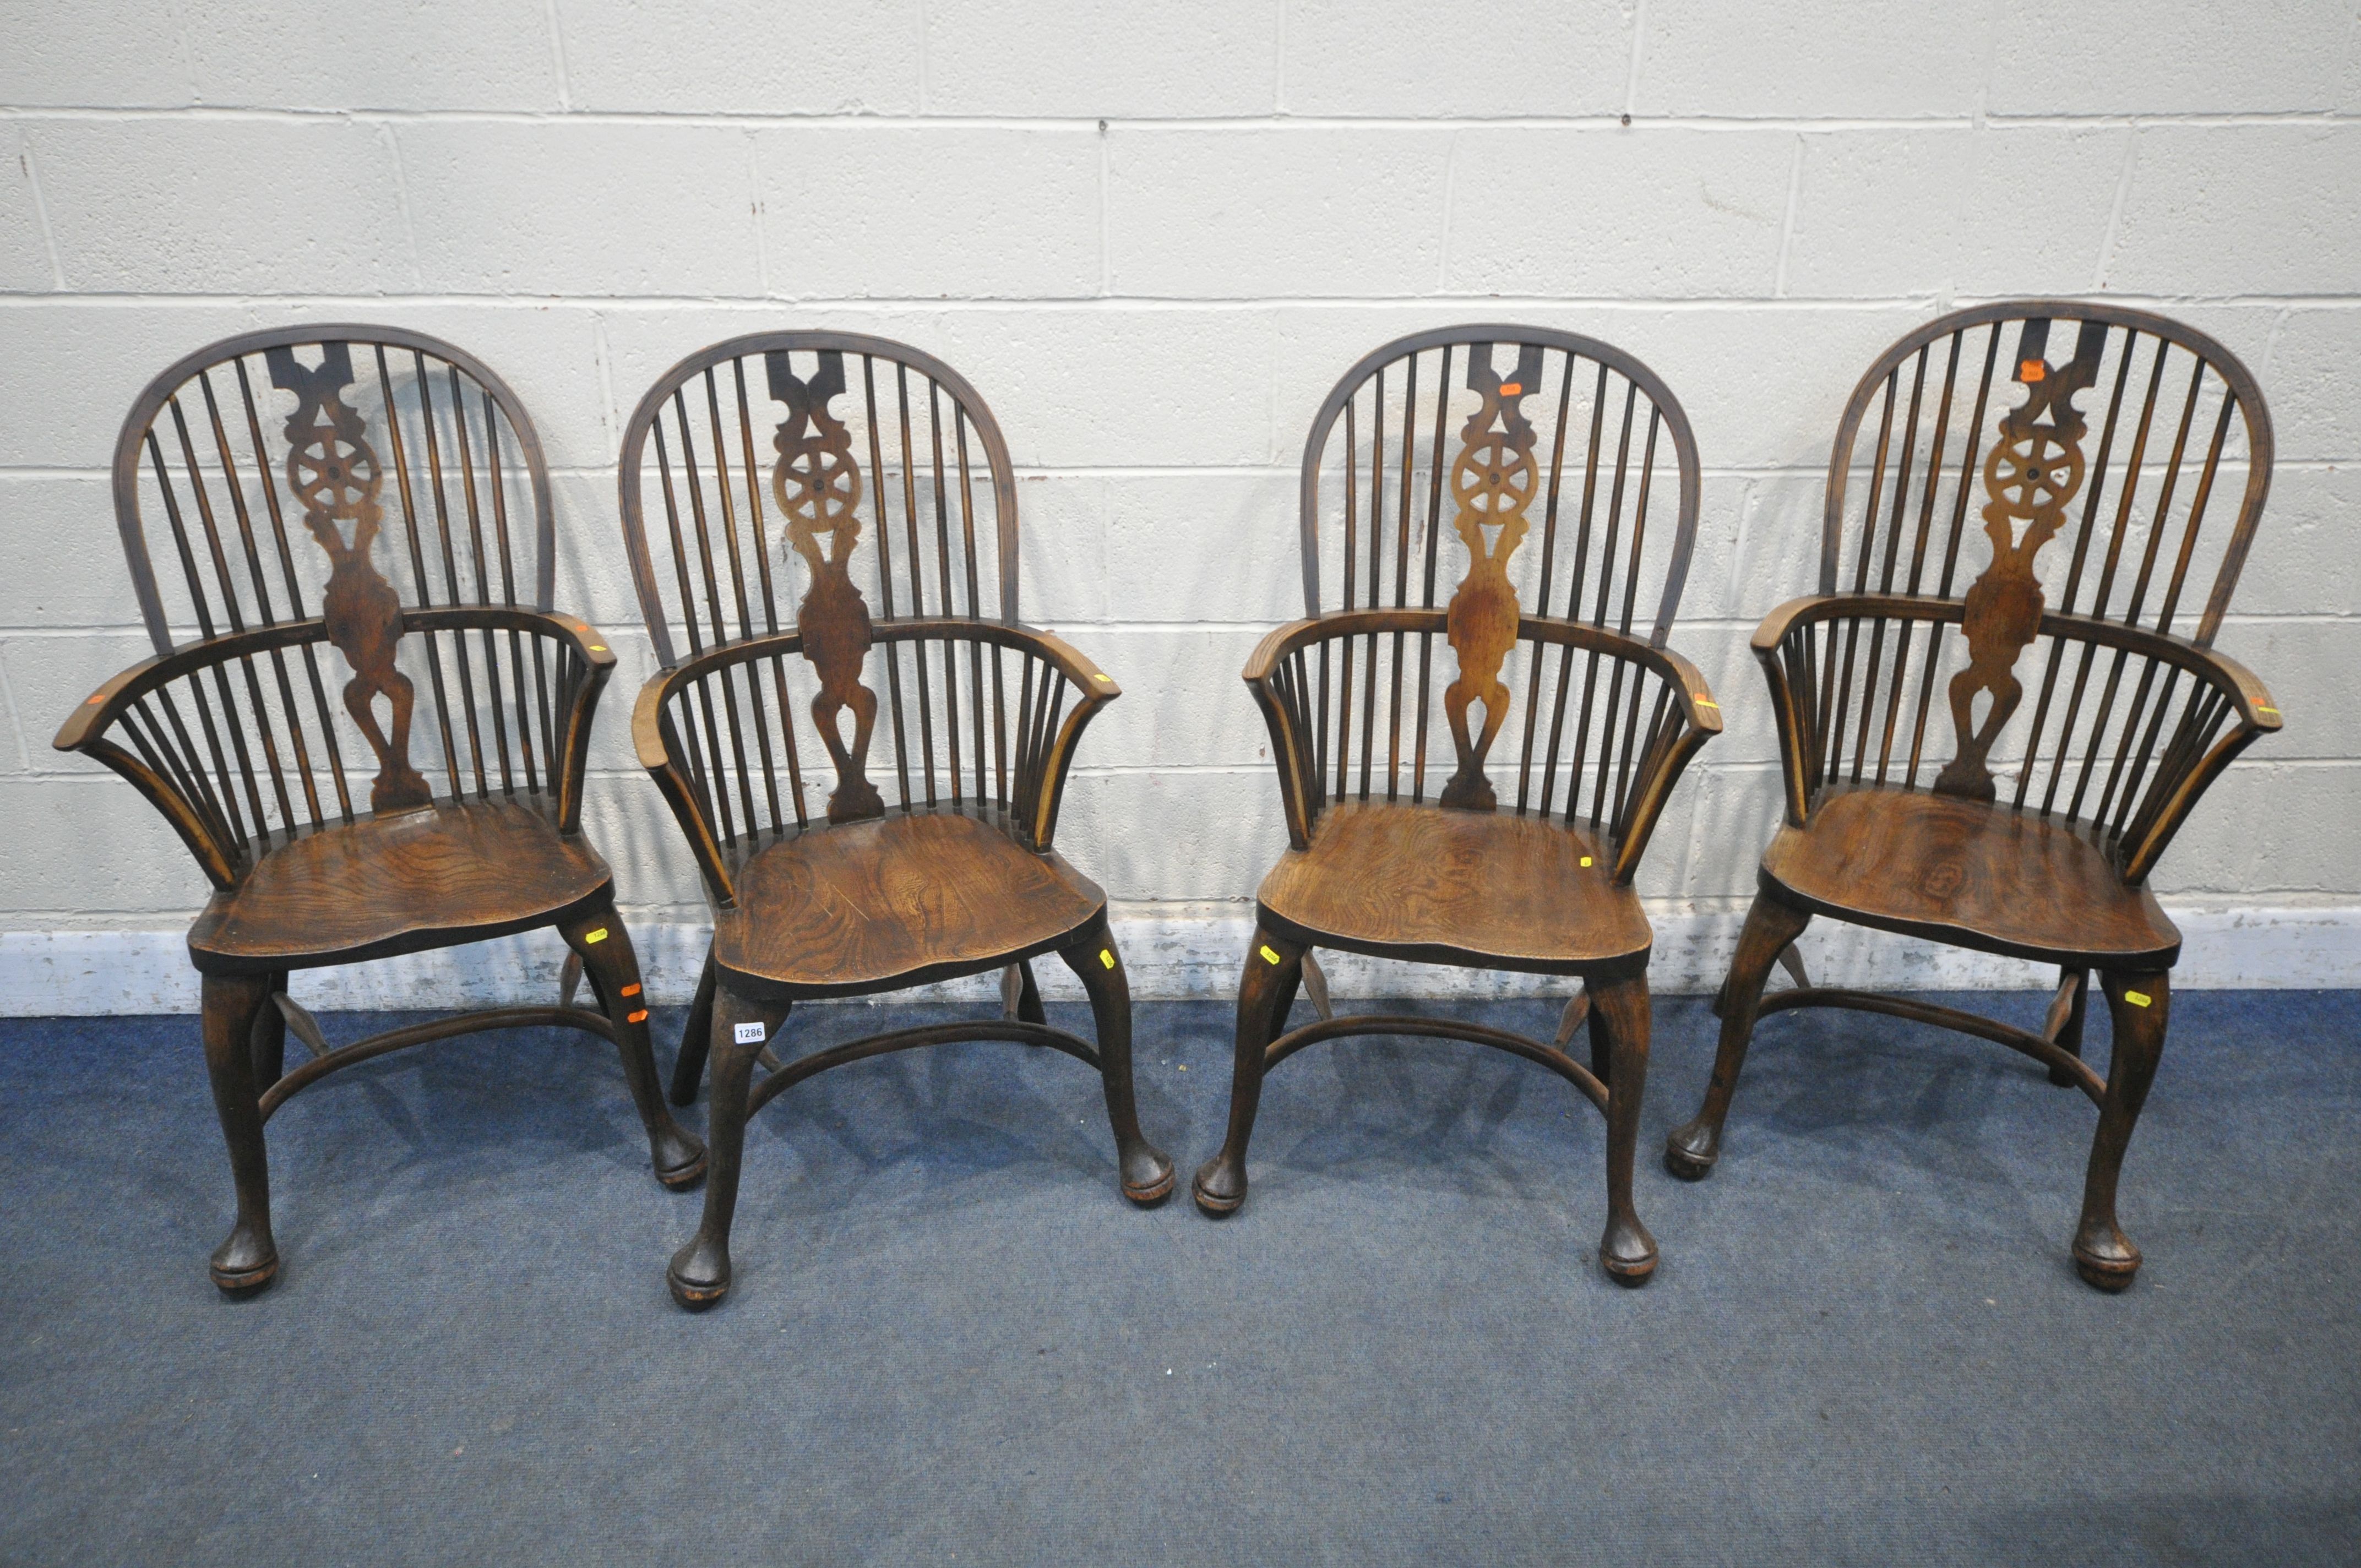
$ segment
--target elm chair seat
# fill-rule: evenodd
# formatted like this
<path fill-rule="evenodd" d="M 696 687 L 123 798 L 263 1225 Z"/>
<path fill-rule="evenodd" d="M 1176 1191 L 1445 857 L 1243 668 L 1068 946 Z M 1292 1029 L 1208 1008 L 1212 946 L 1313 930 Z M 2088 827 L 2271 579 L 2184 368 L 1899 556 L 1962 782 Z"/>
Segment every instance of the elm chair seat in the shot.
<path fill-rule="evenodd" d="M 1969 948 L 2082 968 L 2170 967 L 2180 952 L 2180 936 L 2146 885 L 2125 886 L 2104 850 L 2080 825 L 1918 790 L 1849 789 L 1826 795 L 1805 827 L 1782 826 L 1763 861 L 1762 880 L 1790 905 L 1872 927 Z"/>
<path fill-rule="evenodd" d="M 970 809 L 926 811 L 829 826 L 763 847 L 737 873 L 738 905 L 715 913 L 714 961 L 729 984 L 745 993 L 808 998 L 871 993 L 1005 966 L 1012 951 L 1027 958 L 1069 946 L 1105 914 L 1105 894 L 1054 850 L 1040 854 L 1019 844 L 994 812 Z"/>
<path fill-rule="evenodd" d="M 555 924 L 572 913 L 602 906 L 612 897 L 612 878 L 605 861 L 581 839 L 565 837 L 537 801 L 440 802 L 431 807 L 324 828 L 274 849 L 236 886 L 215 893 L 191 929 L 189 948 L 199 970 L 219 974 L 261 973 L 343 963 L 422 950 Z"/>
<path fill-rule="evenodd" d="M 1653 936 L 1634 890 L 1613 881 L 1614 853 L 1589 831 L 1554 819 L 1453 810 L 1427 804 L 1337 802 L 1323 814 L 1306 850 L 1288 851 L 1264 880 L 1258 894 L 1258 916 L 1299 942 L 1407 960 L 1555 972 L 1569 965 L 1644 970 Z"/>

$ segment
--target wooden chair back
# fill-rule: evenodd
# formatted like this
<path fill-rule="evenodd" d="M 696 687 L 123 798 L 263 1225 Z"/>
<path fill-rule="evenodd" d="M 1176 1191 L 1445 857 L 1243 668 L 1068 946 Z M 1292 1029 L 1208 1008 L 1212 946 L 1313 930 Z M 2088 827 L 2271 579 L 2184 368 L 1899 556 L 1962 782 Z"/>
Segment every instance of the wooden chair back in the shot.
<path fill-rule="evenodd" d="M 675 687 L 664 708 L 699 800 L 726 846 L 737 850 L 813 822 L 876 817 L 887 804 L 869 777 L 873 763 L 899 807 L 990 807 L 1022 819 L 1037 792 L 1027 772 L 1045 753 L 1071 693 L 1063 676 L 1026 647 L 994 641 L 992 627 L 1015 625 L 1018 610 L 1018 508 L 1006 445 L 989 407 L 961 376 L 928 354 L 883 338 L 838 332 L 783 331 L 741 336 L 692 354 L 664 374 L 641 400 L 624 432 L 619 473 L 620 508 L 635 586 L 659 662 L 701 672 Z"/>
<path fill-rule="evenodd" d="M 1444 804 L 1484 808 L 1512 778 L 1513 807 L 1609 827 L 1621 819 L 1639 762 L 1681 726 L 1664 674 L 1618 652 L 1664 648 L 1685 582 L 1697 524 L 1700 477 L 1694 439 L 1680 403 L 1653 371 L 1621 349 L 1577 334 L 1528 326 L 1476 323 L 1422 332 L 1382 345 L 1348 370 L 1319 408 L 1306 442 L 1301 477 L 1301 556 L 1307 614 L 1399 611 L 1401 629 L 1315 649 L 1306 663 L 1321 789 L 1337 798 L 1426 799 L 1433 738 L 1448 733 L 1453 757 L 1433 760 Z"/>
<path fill-rule="evenodd" d="M 2233 714 L 2221 688 L 2184 678 L 2169 643 L 2211 647 L 2246 558 L 2268 488 L 2273 444 L 2268 415 L 2254 379 L 2234 354 L 2203 334 L 2149 313 L 2103 304 L 2020 301 L 1953 312 L 1901 338 L 1867 371 L 1845 409 L 1828 466 L 1819 590 L 1824 594 L 1955 602 L 1958 613 L 1888 620 L 1871 614 L 1828 627 L 1814 678 L 1815 781 L 1916 784 L 2087 821 L 2112 838 L 2136 828 L 2142 783 L 2201 753 Z"/>
<path fill-rule="evenodd" d="M 126 732 L 149 766 L 184 789 L 233 861 L 247 863 L 271 844 L 355 816 L 357 775 L 377 769 L 366 810 L 555 789 L 566 740 L 562 730 L 583 661 L 536 634 L 523 612 L 547 610 L 554 587 L 554 530 L 547 473 L 537 434 L 514 392 L 475 357 L 432 336 L 385 326 L 333 324 L 271 329 L 228 338 L 185 356 L 154 379 L 132 406 L 116 445 L 113 474 L 119 528 L 144 620 L 159 659 L 189 666 L 125 715 Z M 412 714 L 423 702 L 425 742 L 412 756 Z M 324 641 L 346 656 L 343 673 L 318 647 Z"/>

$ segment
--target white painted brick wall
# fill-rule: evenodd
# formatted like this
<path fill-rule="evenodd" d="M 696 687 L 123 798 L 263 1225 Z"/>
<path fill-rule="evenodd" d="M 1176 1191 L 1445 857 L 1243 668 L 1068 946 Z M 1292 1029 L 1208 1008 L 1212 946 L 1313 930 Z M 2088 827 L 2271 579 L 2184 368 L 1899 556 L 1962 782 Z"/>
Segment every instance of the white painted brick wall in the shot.
<path fill-rule="evenodd" d="M 175 839 L 125 786 L 47 744 L 66 709 L 143 647 L 115 544 L 104 468 L 127 400 L 170 357 L 225 334 L 291 321 L 370 318 L 443 334 L 487 358 L 527 400 L 556 469 L 561 598 L 607 627 L 623 663 L 594 750 L 588 823 L 617 869 L 661 995 L 686 979 L 703 902 L 673 827 L 629 754 L 630 684 L 649 667 L 612 519 L 612 459 L 622 417 L 658 370 L 719 335 L 790 323 L 881 331 L 942 355 L 994 405 L 1021 470 L 1027 613 L 1083 644 L 1127 689 L 1084 747 L 1061 837 L 1117 899 L 1143 994 L 1226 988 L 1254 882 L 1283 842 L 1262 727 L 1235 674 L 1258 632 L 1296 611 L 1292 470 L 1312 410 L 1346 364 L 1390 335 L 1475 316 L 1563 325 L 1627 345 L 1668 378 L 1692 415 L 1707 469 L 1699 543 L 1678 641 L 1713 679 L 1730 721 L 1668 814 L 1642 883 L 1663 931 L 1660 984 L 1697 986 L 1719 970 L 1778 806 L 1773 740 L 1745 636 L 1761 611 L 1813 582 L 1824 453 L 1842 398 L 1879 348 L 1941 307 L 2044 291 L 2151 302 L 2224 338 L 2261 378 L 2280 437 L 2273 501 L 2223 643 L 2274 685 L 2289 724 L 2221 783 L 2157 878 L 2191 932 L 2187 976 L 2211 983 L 2361 983 L 2361 725 L 2351 700 L 2361 620 L 2361 20 L 2330 0 L 2100 0 L 2070 17 L 2032 0 L 1901 6 L 1880 0 L 1522 0 L 1444 9 L 1410 0 L 910 0 L 864 6 L 695 0 L 432 0 L 377 7 L 0 1 L 0 963 L 14 1008 L 184 1004 L 179 932 L 203 888 Z M 555 970 L 555 944 L 512 944 L 317 986 L 322 999 L 401 1001 L 423 982 L 494 995 Z M 2019 984 L 2026 972 L 1839 935 L 1815 938 L 1832 973 Z M 1345 989 L 1450 983 L 1347 965 Z"/>

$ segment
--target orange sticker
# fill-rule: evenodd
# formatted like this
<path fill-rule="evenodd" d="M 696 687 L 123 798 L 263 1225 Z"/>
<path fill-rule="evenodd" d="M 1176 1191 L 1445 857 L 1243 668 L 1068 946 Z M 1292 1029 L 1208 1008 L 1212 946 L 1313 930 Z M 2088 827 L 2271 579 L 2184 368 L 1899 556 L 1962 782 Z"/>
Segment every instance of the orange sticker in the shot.
<path fill-rule="evenodd" d="M 640 1009 L 628 1014 L 626 1023 L 638 1024 L 645 1021 L 648 1016 L 648 1012 L 644 1009 Z"/>
<path fill-rule="evenodd" d="M 1506 382 L 1501 384 L 1499 390 L 1502 396 L 1511 397 L 1521 395 L 1523 389 L 1521 382 Z"/>
<path fill-rule="evenodd" d="M 2045 361 L 2037 358 L 2030 358 L 2020 362 L 2019 379 L 2023 382 L 2029 383 L 2041 381 L 2046 378 L 2047 368 Z"/>
<path fill-rule="evenodd" d="M 637 982 L 620 988 L 620 994 L 625 997 L 639 995 L 642 992 L 642 985 Z"/>

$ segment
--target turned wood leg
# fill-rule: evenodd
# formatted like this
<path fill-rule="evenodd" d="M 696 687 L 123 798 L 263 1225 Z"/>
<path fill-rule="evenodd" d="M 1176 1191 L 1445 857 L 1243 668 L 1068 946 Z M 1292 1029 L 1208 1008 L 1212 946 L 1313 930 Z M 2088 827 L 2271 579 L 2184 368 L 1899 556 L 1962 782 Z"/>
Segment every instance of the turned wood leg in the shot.
<path fill-rule="evenodd" d="M 709 1046 L 717 972 L 709 943 L 676 1056 L 670 1091 L 671 1102 L 681 1107 L 693 1103 L 705 1069 Z"/>
<path fill-rule="evenodd" d="M 1586 998 L 1593 1003 L 1587 1013 L 1587 1025 L 1590 1053 L 1590 1063 L 1594 1075 L 1603 1083 L 1613 1085 L 1613 1060 L 1611 1025 L 1606 1015 L 1597 1008 L 1594 998 L 1588 998 L 1589 987 L 1586 981 Z"/>
<path fill-rule="evenodd" d="M 1217 1215 L 1232 1212 L 1245 1201 L 1247 1187 L 1246 1157 L 1258 1105 L 1266 1047 L 1281 1030 L 1300 981 L 1303 948 L 1258 925 L 1250 944 L 1238 1002 L 1233 1083 L 1226 1135 L 1221 1150 L 1197 1171 L 1191 1189 L 1196 1202 L 1206 1213 Z"/>
<path fill-rule="evenodd" d="M 758 1058 L 778 1036 L 789 1011 L 786 1003 L 749 1002 L 723 986 L 717 988 L 710 1028 L 711 1072 L 708 1112 L 709 1166 L 700 1227 L 693 1238 L 672 1256 L 666 1280 L 675 1300 L 684 1308 L 699 1310 L 719 1301 L 730 1288 L 731 1275 L 729 1244 L 739 1185 L 752 1069 Z M 742 1025 L 751 1025 L 744 1040 L 738 1037 Z"/>
<path fill-rule="evenodd" d="M 585 974 L 611 1025 L 630 1090 L 650 1142 L 656 1178 L 667 1188 L 683 1190 L 703 1179 L 707 1157 L 701 1142 L 676 1124 L 664 1100 L 655 1067 L 648 1025 L 649 1011 L 640 970 L 628 932 L 609 902 L 599 909 L 564 922 L 558 928 L 570 948 L 580 957 Z"/>
<path fill-rule="evenodd" d="M 284 1074 L 284 1047 L 287 1031 L 286 1017 L 273 999 L 288 989 L 289 973 L 282 970 L 269 974 L 265 1004 L 256 1010 L 251 1037 L 254 1081 L 258 1091 L 269 1089 Z"/>
<path fill-rule="evenodd" d="M 236 1218 L 231 1234 L 210 1257 L 210 1277 L 225 1293 L 236 1295 L 258 1290 L 271 1283 L 280 1262 L 270 1227 L 268 1161 L 255 1073 L 254 1046 L 258 1011 L 277 1011 L 270 1002 L 271 976 L 225 977 L 205 975 L 202 982 L 202 1030 L 207 1069 L 232 1167 L 236 1198 Z"/>
<path fill-rule="evenodd" d="M 2081 1212 L 2072 1249 L 2076 1269 L 2088 1284 L 2106 1291 L 2125 1289 L 2141 1266 L 2141 1254 L 2116 1223 L 2116 1194 L 2122 1162 L 2160 1058 L 2169 1016 L 2169 974 L 2101 974 L 2100 979 L 2108 1001 L 2114 1031 L 2112 1059 L 2088 1167 Z"/>
<path fill-rule="evenodd" d="M 2076 981 L 2065 1015 L 2050 1034 L 2056 1045 L 2079 1059 L 2081 1056 L 2089 992 L 2089 972 L 2061 969 L 2061 989 L 2071 976 Z M 2071 1074 L 2054 1067 L 2048 1069 L 2048 1082 L 2062 1087 L 2077 1086 L 2079 1080 Z"/>
<path fill-rule="evenodd" d="M 1719 1001 L 1721 1025 L 1716 1059 L 1708 1091 L 1697 1116 L 1668 1135 L 1664 1155 L 1666 1169 L 1686 1179 L 1702 1179 L 1718 1161 L 1721 1130 L 1742 1069 L 1764 982 L 1780 955 L 1807 927 L 1811 916 L 1759 893 L 1750 910 Z"/>
<path fill-rule="evenodd" d="M 1142 1135 L 1137 1114 L 1131 1040 L 1131 1013 L 1126 976 L 1104 916 L 1091 927 L 1082 940 L 1060 951 L 1060 956 L 1082 982 L 1092 1005 L 1105 1101 L 1117 1147 L 1121 1190 L 1126 1198 L 1146 1207 L 1169 1196 L 1176 1180 L 1171 1160 Z M 1032 1006 L 1038 1014 L 1038 992 L 1034 991 Z M 1027 992 L 1031 991 L 1029 968 L 1026 975 Z"/>
<path fill-rule="evenodd" d="M 1593 987 L 1593 1049 L 1603 1029 L 1609 1059 L 1607 1156 L 1609 1216 L 1598 1252 L 1609 1277 L 1625 1285 L 1642 1285 L 1653 1275 L 1659 1249 L 1633 1207 L 1633 1170 L 1650 1044 L 1652 1008 L 1645 972 Z"/>

